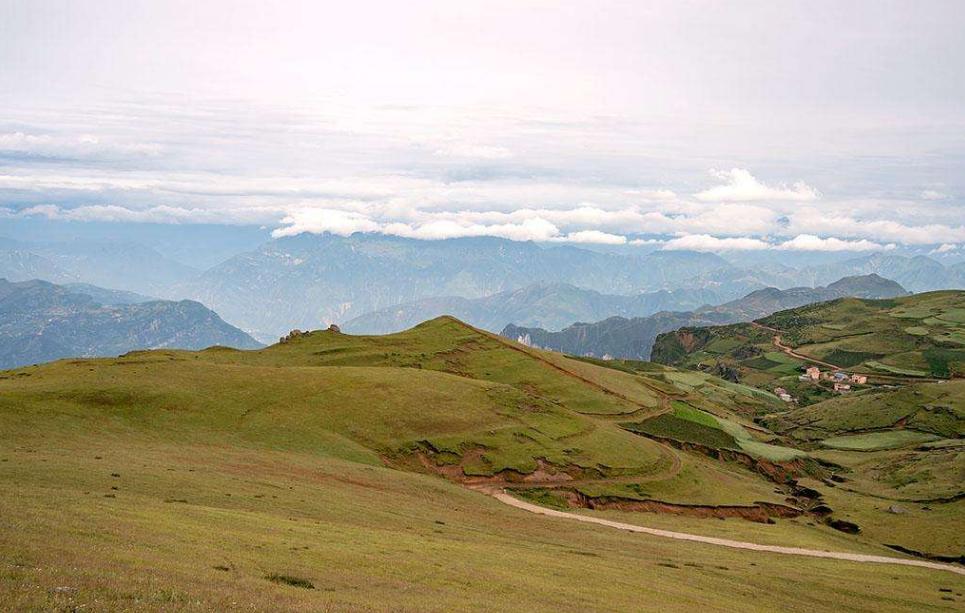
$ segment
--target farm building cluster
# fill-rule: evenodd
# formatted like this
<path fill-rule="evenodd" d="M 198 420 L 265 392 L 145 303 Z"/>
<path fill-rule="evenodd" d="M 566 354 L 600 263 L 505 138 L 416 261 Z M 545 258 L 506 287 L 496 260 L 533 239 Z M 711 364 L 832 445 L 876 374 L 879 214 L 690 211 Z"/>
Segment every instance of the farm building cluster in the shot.
<path fill-rule="evenodd" d="M 799 376 L 799 381 L 809 382 L 828 381 L 833 383 L 834 392 L 845 393 L 850 391 L 852 385 L 863 385 L 867 383 L 867 376 L 856 373 L 848 373 L 840 370 L 832 371 L 822 371 L 816 366 L 811 366 L 805 369 L 805 373 Z"/>
<path fill-rule="evenodd" d="M 845 372 L 840 370 L 828 371 L 823 371 L 816 366 L 809 366 L 797 379 L 802 382 L 827 382 L 832 384 L 835 393 L 849 393 L 854 385 L 867 385 L 867 376 L 862 374 Z M 773 392 L 783 401 L 790 403 L 798 401 L 784 387 L 776 387 Z"/>

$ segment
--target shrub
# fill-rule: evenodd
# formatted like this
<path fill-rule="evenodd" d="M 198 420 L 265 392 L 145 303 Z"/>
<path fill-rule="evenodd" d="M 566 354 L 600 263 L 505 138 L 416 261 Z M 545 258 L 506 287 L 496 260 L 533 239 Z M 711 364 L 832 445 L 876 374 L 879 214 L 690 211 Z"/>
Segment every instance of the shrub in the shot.
<path fill-rule="evenodd" d="M 276 583 L 280 583 L 296 587 L 307 589 L 314 589 L 313 583 L 307 579 L 301 578 L 286 574 L 280 574 L 275 573 L 265 576 L 268 580 Z"/>

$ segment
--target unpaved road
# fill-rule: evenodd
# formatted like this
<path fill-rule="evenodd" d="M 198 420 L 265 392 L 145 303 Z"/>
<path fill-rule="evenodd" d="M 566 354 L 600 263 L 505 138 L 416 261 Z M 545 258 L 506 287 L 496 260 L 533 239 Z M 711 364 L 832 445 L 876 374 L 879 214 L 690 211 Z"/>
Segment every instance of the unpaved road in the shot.
<path fill-rule="evenodd" d="M 478 488 L 507 505 L 541 515 L 595 524 L 626 531 L 644 533 L 661 537 L 702 543 L 726 547 L 771 553 L 836 559 L 864 563 L 873 563 L 905 565 L 952 572 L 961 575 L 965 575 L 965 569 L 954 565 L 930 561 L 851 553 L 826 551 L 802 548 L 767 545 L 651 528 L 555 510 L 520 500 L 501 490 Z"/>

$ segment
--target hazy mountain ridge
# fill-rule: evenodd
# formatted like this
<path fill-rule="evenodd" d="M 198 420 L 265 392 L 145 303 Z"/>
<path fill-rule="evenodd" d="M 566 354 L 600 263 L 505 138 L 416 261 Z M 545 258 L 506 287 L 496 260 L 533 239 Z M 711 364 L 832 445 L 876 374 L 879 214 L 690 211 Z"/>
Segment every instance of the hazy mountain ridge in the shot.
<path fill-rule="evenodd" d="M 70 288 L 38 280 L 13 283 L 0 278 L 0 369 L 68 357 L 114 356 L 134 349 L 165 348 L 198 349 L 214 345 L 226 345 L 238 348 L 255 348 L 261 345 L 248 335 L 223 321 L 215 312 L 194 301 L 155 301 L 109 305 L 102 304 L 90 295 Z M 115 295 L 119 293 L 98 288 L 103 295 Z"/>
<path fill-rule="evenodd" d="M 48 259 L 17 247 L 4 247 L 0 244 L 0 278 L 5 278 L 14 281 L 25 281 L 33 279 L 44 279 L 53 282 L 66 282 L 77 281 L 77 278 L 66 271 L 60 268 Z"/>
<path fill-rule="evenodd" d="M 133 292 L 103 288 L 87 283 L 67 283 L 62 286 L 73 293 L 89 295 L 96 302 L 102 305 L 108 306 L 112 305 L 135 304 L 147 302 L 157 301 L 158 298 L 147 296 Z"/>
<path fill-rule="evenodd" d="M 0 277 L 13 281 L 42 279 L 55 283 L 79 282 L 101 287 L 110 287 L 128 291 L 158 295 L 168 293 L 169 288 L 196 276 L 200 271 L 170 259 L 157 250 L 135 242 L 96 240 L 26 242 L 3 238 L 0 242 Z"/>
<path fill-rule="evenodd" d="M 648 292 L 630 296 L 606 294 L 561 283 L 539 283 L 516 289 L 480 298 L 470 299 L 454 296 L 427 299 L 375 311 L 355 318 L 342 325 L 342 329 L 350 333 L 381 334 L 394 332 L 409 328 L 427 319 L 448 314 L 480 328 L 497 332 L 511 322 L 521 326 L 558 330 L 576 321 L 591 321 L 613 316 L 632 317 L 648 316 L 661 311 L 693 310 L 705 305 L 718 303 L 731 297 L 730 293 L 720 289 L 679 289 Z"/>
<path fill-rule="evenodd" d="M 634 294 L 647 289 L 659 289 L 709 270 L 728 266 L 725 260 L 714 255 L 685 252 L 660 252 L 639 257 L 597 253 L 567 246 L 542 247 L 534 243 L 490 238 L 468 238 L 426 241 L 371 234 L 357 234 L 347 237 L 327 235 L 303 235 L 275 240 L 255 251 L 235 256 L 175 291 L 211 305 L 226 318 L 266 340 L 293 328 L 317 328 L 329 323 L 342 323 L 368 312 L 433 297 L 452 296 L 479 298 L 537 283 L 566 283 L 600 292 Z"/>
<path fill-rule="evenodd" d="M 816 265 L 789 266 L 781 261 L 736 265 L 717 255 L 688 251 L 608 252 L 567 245 L 545 245 L 486 237 L 426 241 L 373 234 L 347 236 L 303 234 L 269 241 L 201 272 L 178 262 L 159 248 L 113 239 L 30 241 L 0 239 L 0 277 L 18 281 L 40 278 L 56 283 L 85 283 L 169 299 L 194 299 L 212 307 L 228 321 L 267 342 L 294 328 L 315 328 L 338 322 L 358 331 L 378 332 L 400 329 L 441 313 L 451 313 L 493 331 L 509 323 L 556 330 L 576 321 L 598 321 L 614 315 L 634 317 L 661 311 L 693 310 L 704 304 L 717 304 L 769 286 L 783 289 L 824 284 L 844 276 L 876 272 L 915 291 L 965 287 L 965 264 L 945 265 L 927 257 L 877 253 Z M 555 306 L 548 298 L 538 299 L 532 308 L 470 302 L 532 285 L 565 285 L 610 296 L 634 296 L 662 291 L 707 293 L 706 298 L 627 307 L 621 299 L 613 299 L 611 307 L 563 293 Z"/>
<path fill-rule="evenodd" d="M 781 289 L 769 288 L 755 291 L 742 298 L 714 307 L 705 307 L 689 312 L 663 312 L 648 317 L 634 318 L 613 317 L 594 323 L 576 323 L 558 332 L 549 332 L 544 329 L 509 325 L 502 331 L 501 335 L 524 343 L 577 355 L 609 356 L 613 357 L 648 360 L 655 341 L 659 335 L 684 327 L 695 327 L 721 325 L 753 320 L 781 310 L 848 296 L 867 298 L 888 298 L 907 295 L 907 291 L 897 283 L 874 274 L 865 276 L 844 278 L 826 287 Z"/>
<path fill-rule="evenodd" d="M 880 253 L 876 253 L 816 267 L 808 267 L 801 270 L 797 277 L 806 285 L 825 285 L 840 277 L 865 275 L 873 273 L 895 281 L 908 290 L 915 293 L 942 289 L 965 289 L 965 265 L 961 263 L 947 267 L 937 261 L 922 255 L 910 257 Z"/>

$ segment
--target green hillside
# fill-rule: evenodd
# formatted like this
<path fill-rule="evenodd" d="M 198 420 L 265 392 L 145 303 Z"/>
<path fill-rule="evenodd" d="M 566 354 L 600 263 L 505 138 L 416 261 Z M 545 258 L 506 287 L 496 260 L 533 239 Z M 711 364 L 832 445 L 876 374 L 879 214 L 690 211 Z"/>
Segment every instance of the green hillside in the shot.
<path fill-rule="evenodd" d="M 578 360 L 521 346 L 445 317 L 387 337 L 348 336 L 334 331 L 303 332 L 262 350 L 149 351 L 108 359 L 67 360 L 0 373 L 0 486 L 13 495 L 0 497 L 0 608 L 7 610 L 57 609 L 194 610 L 543 610 L 720 608 L 719 595 L 727 594 L 727 606 L 748 610 L 848 607 L 920 610 L 947 604 L 940 589 L 965 587 L 956 574 L 896 566 L 883 573 L 873 565 L 745 551 L 642 535 L 529 514 L 464 486 L 509 488 L 520 497 L 581 513 L 620 514 L 625 521 L 741 540 L 831 550 L 902 556 L 884 545 L 955 557 L 965 548 L 961 502 L 931 502 L 932 512 L 909 509 L 913 523 L 895 528 L 886 536 L 869 529 L 881 514 L 879 498 L 815 485 L 837 502 L 816 498 L 800 486 L 836 473 L 821 453 L 851 453 L 796 435 L 793 420 L 768 428 L 751 417 L 785 408 L 772 394 L 710 376 L 641 362 Z M 863 527 L 860 535 L 836 531 L 819 504 Z M 959 463 L 940 445 L 921 454 L 927 466 Z M 955 438 L 945 421 L 932 419 L 934 438 Z M 921 477 L 918 487 L 949 490 L 949 480 Z"/>
<path fill-rule="evenodd" d="M 912 379 L 946 379 L 965 374 L 965 291 L 939 291 L 885 300 L 841 299 L 778 312 L 754 323 L 702 328 L 686 328 L 660 336 L 655 344 L 653 360 L 661 363 L 692 368 L 716 369 L 722 374 L 729 367 L 740 379 L 757 386 L 789 385 L 797 389 L 794 379 L 806 365 L 817 365 L 825 370 L 837 368 L 866 375 L 873 381 Z M 810 394 L 803 391 L 805 401 L 823 398 L 819 390 L 812 389 Z M 784 348 L 790 348 L 794 355 L 789 355 Z M 782 347 L 775 342 L 775 335 L 779 338 Z"/>
<path fill-rule="evenodd" d="M 959 378 L 965 368 L 964 291 L 943 291 L 885 300 L 843 299 L 780 312 L 751 324 L 680 330 L 661 337 L 654 355 L 663 362 L 696 369 L 702 374 L 714 373 L 766 390 L 784 389 L 794 401 L 778 409 L 758 412 L 756 423 L 774 434 L 786 446 L 805 451 L 812 458 L 834 468 L 835 481 L 801 480 L 803 484 L 823 488 L 824 498 L 840 518 L 861 524 L 865 534 L 886 540 L 909 521 L 936 521 L 936 508 L 959 516 L 965 480 L 965 381 Z M 826 374 L 838 371 L 867 375 L 867 383 L 847 382 L 852 388 L 835 391 L 833 378 L 799 381 L 804 367 L 814 365 Z M 895 507 L 895 512 L 874 515 L 868 497 L 890 502 L 884 508 Z"/>

